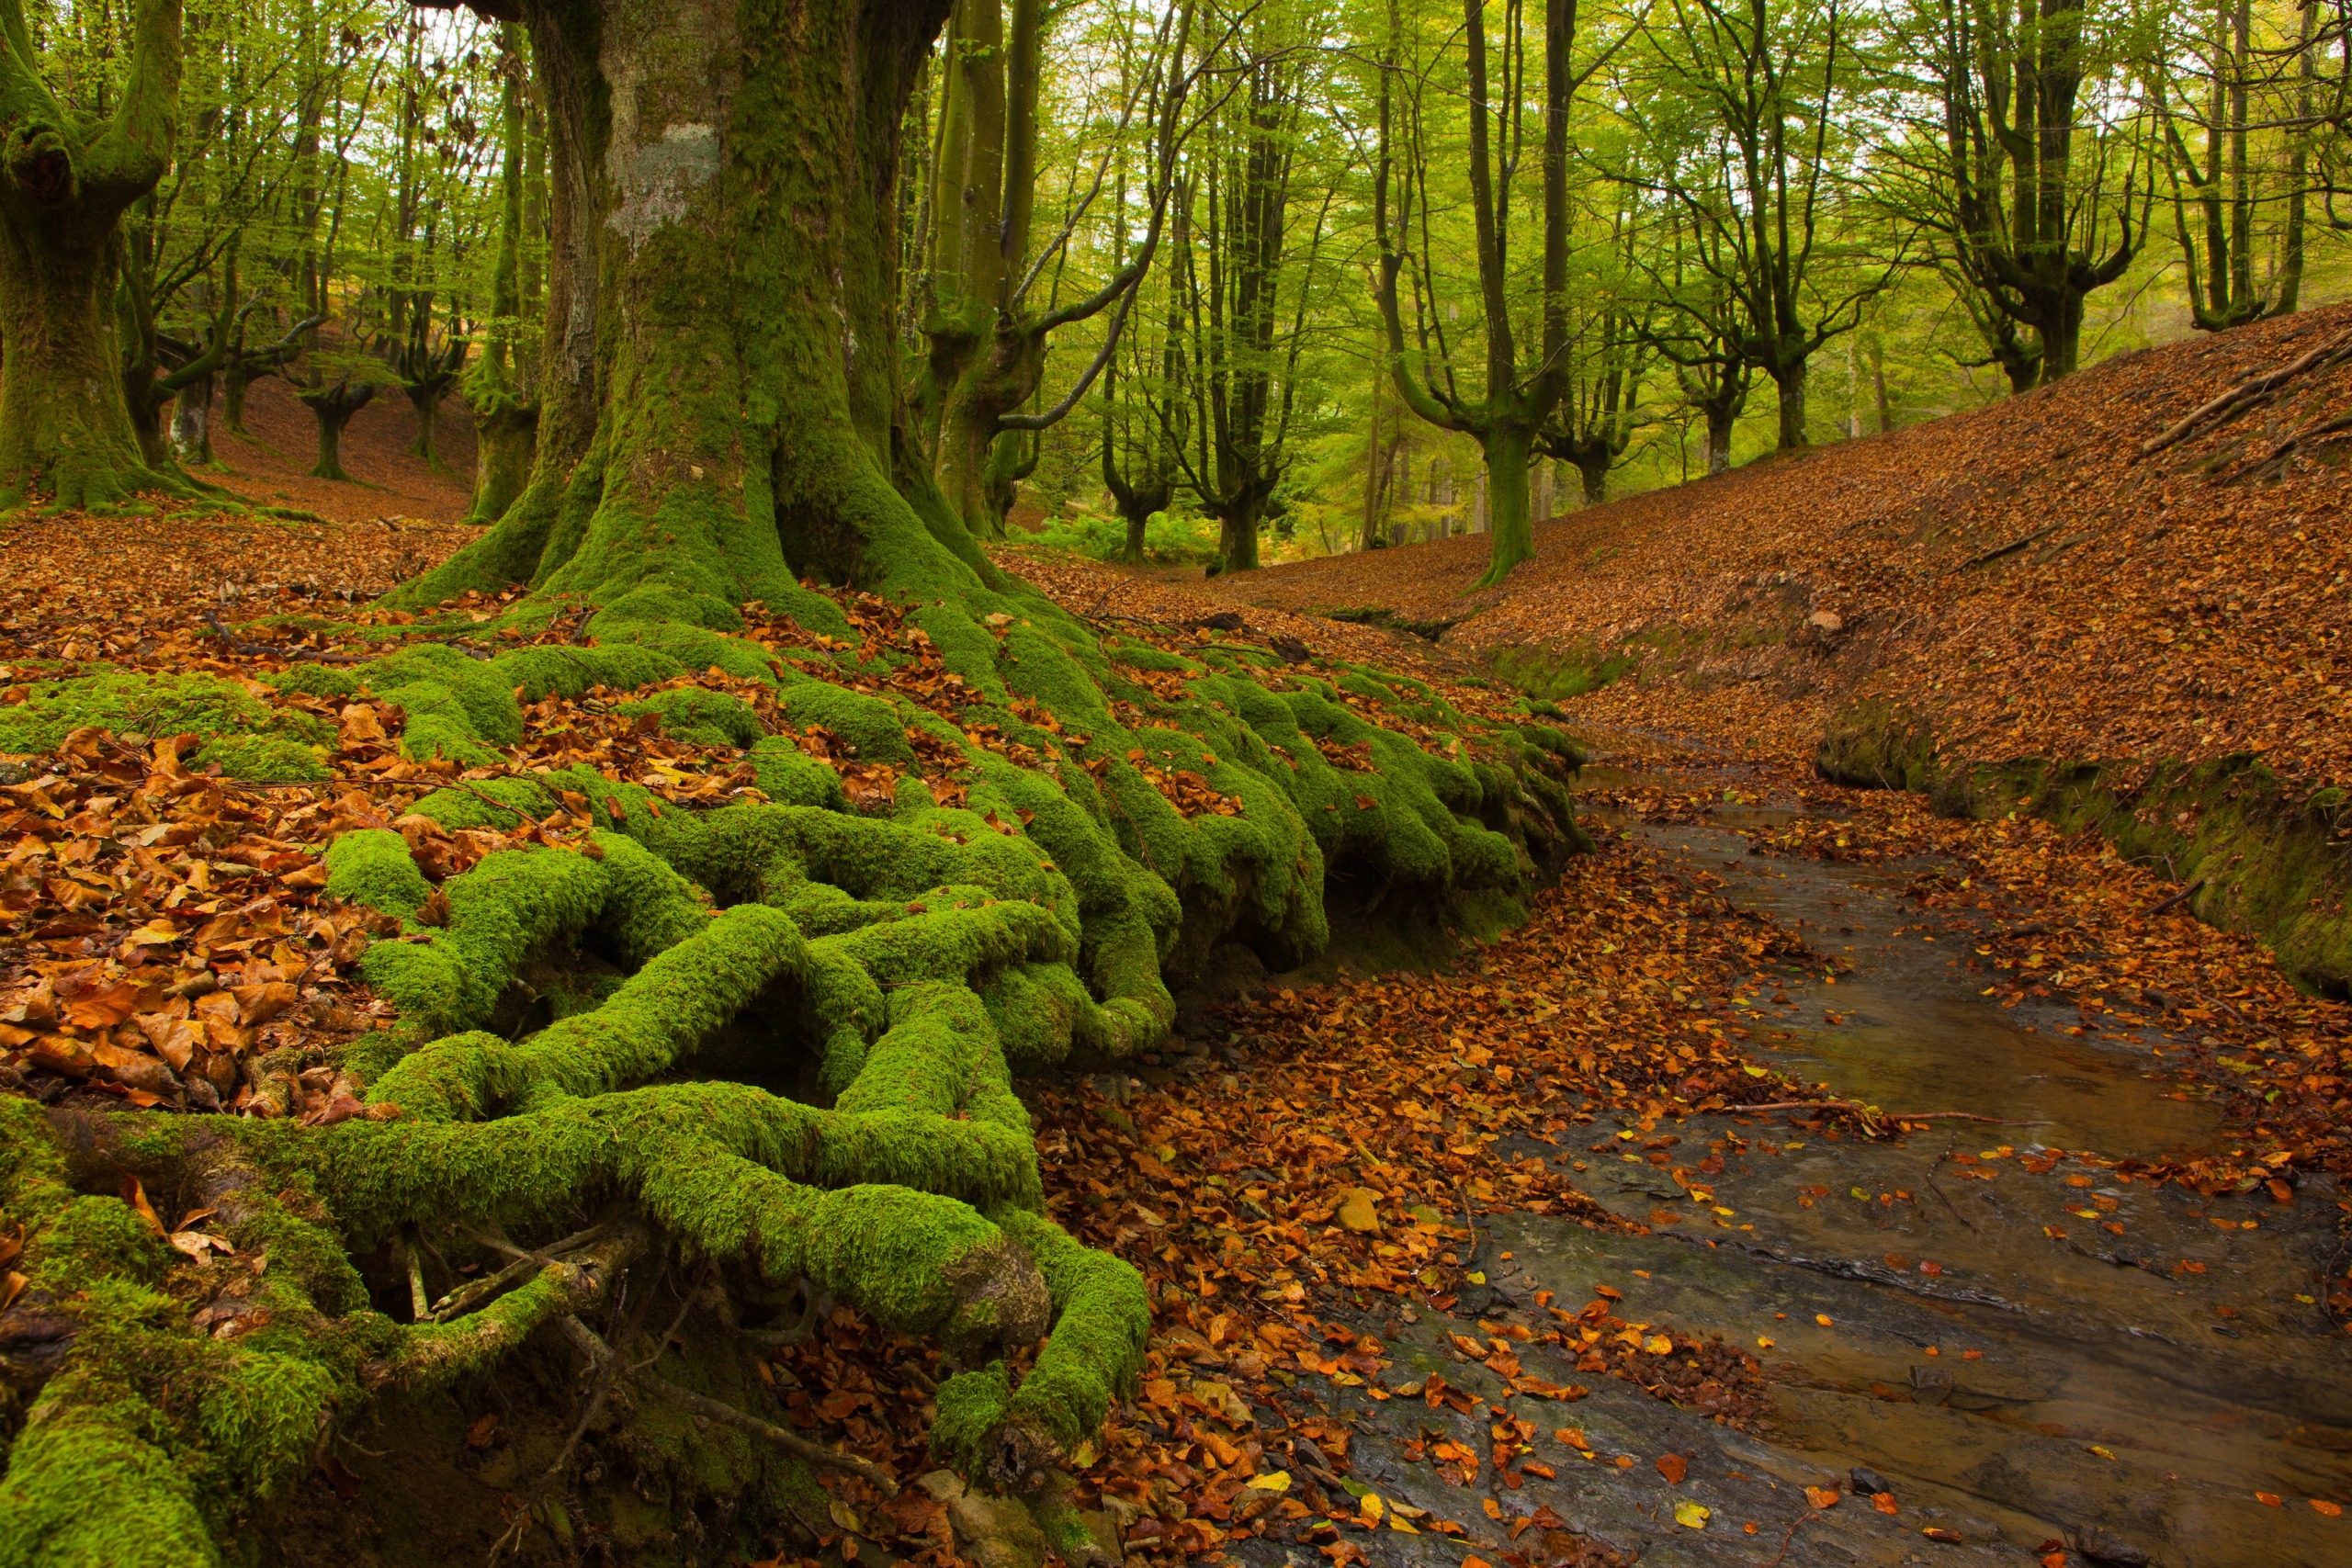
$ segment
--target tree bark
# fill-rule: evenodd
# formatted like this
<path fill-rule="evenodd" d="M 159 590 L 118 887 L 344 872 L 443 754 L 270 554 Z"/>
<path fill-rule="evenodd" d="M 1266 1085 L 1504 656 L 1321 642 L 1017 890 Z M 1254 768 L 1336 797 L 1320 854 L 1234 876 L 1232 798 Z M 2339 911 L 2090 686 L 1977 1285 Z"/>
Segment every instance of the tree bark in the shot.
<path fill-rule="evenodd" d="M 152 465 L 140 443 L 124 391 L 113 311 L 121 218 L 130 205 L 153 188 L 168 164 L 179 95 L 181 13 L 178 0 L 143 0 L 136 19 L 130 68 L 111 118 L 96 122 L 57 99 L 44 84 L 19 15 L 0 30 L 0 127 L 6 136 L 0 160 L 0 510 L 45 497 L 59 507 L 111 507 L 145 490 L 187 493 L 184 480 Z"/>
<path fill-rule="evenodd" d="M 1792 366 L 1775 366 L 1769 367 L 1778 393 L 1778 449 L 1784 452 L 1806 446 L 1806 393 L 1809 367 L 1804 359 Z"/>
<path fill-rule="evenodd" d="M 1533 432 L 1520 422 L 1498 422 L 1481 435 L 1481 446 L 1487 475 L 1489 520 L 1489 569 L 1482 582 L 1498 583 L 1511 566 L 1534 557 L 1529 478 Z"/>
<path fill-rule="evenodd" d="M 530 33 L 548 131 L 553 240 L 540 447 L 531 489 L 490 533 L 398 594 L 399 603 L 434 603 L 463 588 L 525 581 L 627 615 L 730 626 L 746 600 L 786 601 L 801 575 L 865 582 L 900 574 L 995 580 L 967 532 L 905 457 L 893 335 L 898 235 L 891 202 L 906 95 L 947 10 L 945 0 L 604 0 L 577 5 L 529 0 L 518 11 Z"/>

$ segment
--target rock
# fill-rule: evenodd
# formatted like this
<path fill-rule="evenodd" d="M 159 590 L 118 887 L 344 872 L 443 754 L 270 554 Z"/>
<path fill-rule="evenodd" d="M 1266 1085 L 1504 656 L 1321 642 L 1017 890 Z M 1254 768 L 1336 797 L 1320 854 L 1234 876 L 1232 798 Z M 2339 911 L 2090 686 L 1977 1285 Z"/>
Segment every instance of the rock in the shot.
<path fill-rule="evenodd" d="M 1042 1568 L 1048 1551 L 1046 1537 L 1027 1510 L 1017 1501 L 967 1493 L 949 1504 L 949 1519 L 960 1549 L 979 1568 Z"/>
<path fill-rule="evenodd" d="M 967 1489 L 961 1477 L 952 1471 L 944 1468 L 924 1474 L 917 1479 L 916 1484 L 934 1500 L 944 1504 L 951 1504 L 965 1495 Z"/>
<path fill-rule="evenodd" d="M 1807 624 L 1826 636 L 1835 636 L 1844 629 L 1845 623 L 1842 616 L 1832 611 L 1817 609 L 1807 617 Z"/>
<path fill-rule="evenodd" d="M 2076 1534 L 2076 1550 L 2080 1554 L 2105 1568 L 2150 1568 L 2154 1560 L 2148 1551 L 2127 1541 L 2098 1525 L 2087 1525 L 2080 1528 Z"/>
<path fill-rule="evenodd" d="M 1868 1495 L 1875 1495 L 1891 1493 L 1894 1489 L 1890 1483 L 1875 1471 L 1864 1466 L 1854 1466 L 1849 1472 L 1849 1479 L 1855 1492 Z"/>
<path fill-rule="evenodd" d="M 1365 1188 L 1351 1188 L 1344 1193 L 1335 1216 L 1341 1226 L 1351 1232 L 1378 1235 L 1382 1229 L 1377 1211 L 1380 1195 Z"/>
<path fill-rule="evenodd" d="M 1092 1550 L 1089 1554 L 1091 1561 L 1106 1568 L 1114 1568 L 1124 1562 L 1123 1528 L 1108 1511 L 1083 1511 L 1079 1516 L 1092 1543 Z"/>

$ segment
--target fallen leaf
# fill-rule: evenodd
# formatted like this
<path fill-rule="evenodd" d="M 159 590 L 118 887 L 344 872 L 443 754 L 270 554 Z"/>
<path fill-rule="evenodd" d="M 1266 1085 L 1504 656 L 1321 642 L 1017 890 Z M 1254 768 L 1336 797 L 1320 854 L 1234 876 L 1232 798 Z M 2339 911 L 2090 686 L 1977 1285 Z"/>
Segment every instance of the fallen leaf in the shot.
<path fill-rule="evenodd" d="M 1673 1453 L 1667 1453 L 1660 1456 L 1655 1462 L 1659 1472 L 1669 1484 L 1680 1484 L 1687 1475 L 1688 1461 L 1682 1456 Z"/>
<path fill-rule="evenodd" d="M 1678 1525 L 1695 1529 L 1704 1529 L 1711 1515 L 1711 1509 L 1690 1499 L 1681 1499 L 1675 1504 L 1674 1517 Z"/>

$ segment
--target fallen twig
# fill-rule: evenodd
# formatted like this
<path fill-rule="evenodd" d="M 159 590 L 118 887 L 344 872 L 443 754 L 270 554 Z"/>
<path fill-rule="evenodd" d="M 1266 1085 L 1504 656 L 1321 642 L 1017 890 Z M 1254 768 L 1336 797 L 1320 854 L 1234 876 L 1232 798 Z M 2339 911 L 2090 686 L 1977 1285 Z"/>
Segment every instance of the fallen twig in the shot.
<path fill-rule="evenodd" d="M 2160 901 L 2144 911 L 2143 918 L 2150 918 L 2163 913 L 2188 901 L 2206 886 L 2207 879 L 2201 877 Z"/>
<path fill-rule="evenodd" d="M 2038 1122 L 1999 1118 L 1977 1113 L 1945 1111 L 1917 1113 L 1892 1113 L 1849 1100 L 1827 1100 L 1824 1101 L 1786 1101 L 1727 1106 L 1725 1111 L 1736 1113 L 1757 1113 L 1784 1111 L 1843 1111 L 1875 1120 L 1899 1122 L 1917 1122 L 1937 1120 L 1965 1120 L 1998 1125 L 2034 1125 Z"/>

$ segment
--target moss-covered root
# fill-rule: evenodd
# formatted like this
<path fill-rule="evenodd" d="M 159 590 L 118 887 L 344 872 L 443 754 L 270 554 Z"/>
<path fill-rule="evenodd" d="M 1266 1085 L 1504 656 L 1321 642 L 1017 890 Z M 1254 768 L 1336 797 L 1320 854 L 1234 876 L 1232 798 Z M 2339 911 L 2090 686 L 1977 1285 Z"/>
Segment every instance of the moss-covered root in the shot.
<path fill-rule="evenodd" d="M 1034 1495 L 1042 1489 L 1052 1466 L 1099 1427 L 1114 1399 L 1133 1393 L 1149 1334 L 1149 1304 L 1142 1277 L 1129 1263 L 1080 1246 L 1049 1221 L 1025 1211 L 1001 1211 L 993 1215 L 1007 1235 L 1036 1258 L 1051 1297 L 1056 1325 L 1035 1366 L 1015 1390 L 1001 1363 L 959 1374 L 941 1388 L 932 1438 L 933 1450 L 968 1476 Z"/>
<path fill-rule="evenodd" d="M 667 1072 L 770 986 L 806 968 L 807 949 L 788 917 L 763 906 L 741 906 L 708 921 L 699 931 L 649 962 L 595 1010 L 563 1020 L 516 1044 L 477 1031 L 435 1041 L 396 1064 L 369 1089 L 371 1102 L 398 1106 L 410 1118 L 443 1121 L 541 1108 L 562 1099 L 599 1095 Z"/>

